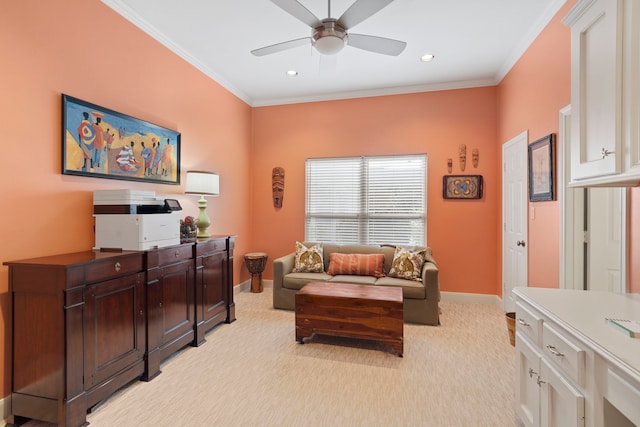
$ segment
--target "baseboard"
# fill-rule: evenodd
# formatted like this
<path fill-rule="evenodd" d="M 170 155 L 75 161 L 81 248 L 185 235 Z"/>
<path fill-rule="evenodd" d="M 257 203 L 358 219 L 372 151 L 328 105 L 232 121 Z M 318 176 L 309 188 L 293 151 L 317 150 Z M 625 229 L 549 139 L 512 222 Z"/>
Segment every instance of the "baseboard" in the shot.
<path fill-rule="evenodd" d="M 13 417 L 11 414 L 11 395 L 8 395 L 0 400 L 0 414 L 2 415 L 3 425 L 5 425 L 8 423 L 13 423 Z"/>
<path fill-rule="evenodd" d="M 251 285 L 251 281 L 250 279 L 242 282 L 236 286 L 234 286 L 234 297 L 237 293 L 242 292 L 250 292 Z M 263 279 L 262 282 L 263 288 L 271 288 L 273 285 L 273 280 L 269 280 Z"/>
<path fill-rule="evenodd" d="M 495 305 L 497 307 L 501 309 L 503 308 L 503 304 L 502 300 L 499 296 L 495 295 L 481 294 L 461 293 L 457 292 L 441 292 L 441 299 L 445 301 L 457 302 L 464 303 L 474 303 Z"/>

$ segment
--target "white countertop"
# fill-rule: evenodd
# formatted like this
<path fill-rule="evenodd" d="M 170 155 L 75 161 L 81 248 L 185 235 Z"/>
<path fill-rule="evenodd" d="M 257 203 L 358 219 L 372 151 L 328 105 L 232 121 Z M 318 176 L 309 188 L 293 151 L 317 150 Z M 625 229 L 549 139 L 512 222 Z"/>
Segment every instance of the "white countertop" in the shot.
<path fill-rule="evenodd" d="M 513 290 L 516 296 L 531 304 L 543 314 L 559 324 L 602 356 L 640 382 L 640 338 L 632 338 L 617 330 L 607 323 L 605 318 L 616 318 L 634 320 L 640 320 L 640 300 L 633 296 L 605 292 L 520 287 Z"/>

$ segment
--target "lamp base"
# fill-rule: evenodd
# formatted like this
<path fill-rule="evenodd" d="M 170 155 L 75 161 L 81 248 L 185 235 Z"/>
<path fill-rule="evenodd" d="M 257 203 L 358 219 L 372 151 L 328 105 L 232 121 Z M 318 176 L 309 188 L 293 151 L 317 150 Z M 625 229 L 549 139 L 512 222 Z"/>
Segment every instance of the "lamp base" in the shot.
<path fill-rule="evenodd" d="M 198 229 L 197 238 L 206 238 L 211 237 L 207 230 L 211 223 L 209 218 L 206 213 L 207 202 L 203 195 L 198 201 L 199 207 L 199 215 L 196 221 Z"/>

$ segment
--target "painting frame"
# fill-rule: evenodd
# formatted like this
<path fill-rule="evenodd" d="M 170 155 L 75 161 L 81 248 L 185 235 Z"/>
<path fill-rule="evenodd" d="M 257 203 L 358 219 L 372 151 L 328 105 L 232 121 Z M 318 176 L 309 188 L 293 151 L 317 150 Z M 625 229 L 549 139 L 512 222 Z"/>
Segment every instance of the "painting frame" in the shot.
<path fill-rule="evenodd" d="M 484 190 L 483 175 L 445 175 L 443 178 L 443 199 L 463 200 L 480 199 L 483 197 Z"/>
<path fill-rule="evenodd" d="M 529 199 L 531 202 L 548 201 L 553 201 L 555 197 L 555 187 L 554 183 L 555 177 L 555 138 L 554 134 L 549 134 L 533 142 L 528 145 L 528 157 Z"/>
<path fill-rule="evenodd" d="M 180 185 L 180 167 L 181 133 L 89 102 L 62 93 L 62 174 L 86 177 L 112 179 L 172 185 Z"/>

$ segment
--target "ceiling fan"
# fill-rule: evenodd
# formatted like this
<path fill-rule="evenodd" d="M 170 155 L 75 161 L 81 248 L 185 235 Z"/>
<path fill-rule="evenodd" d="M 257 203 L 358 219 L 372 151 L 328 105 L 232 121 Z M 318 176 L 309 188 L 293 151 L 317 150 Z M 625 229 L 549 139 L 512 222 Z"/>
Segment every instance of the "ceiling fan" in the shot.
<path fill-rule="evenodd" d="M 331 0 L 328 0 L 328 17 L 320 20 L 304 6 L 296 0 L 270 0 L 276 5 L 312 28 L 312 36 L 287 41 L 256 49 L 250 52 L 256 56 L 263 56 L 279 52 L 296 47 L 311 44 L 320 54 L 331 55 L 338 53 L 346 45 L 376 53 L 394 56 L 398 55 L 406 48 L 406 42 L 377 36 L 350 33 L 346 31 L 368 18 L 395 0 L 357 0 L 337 19 L 331 18 Z"/>

